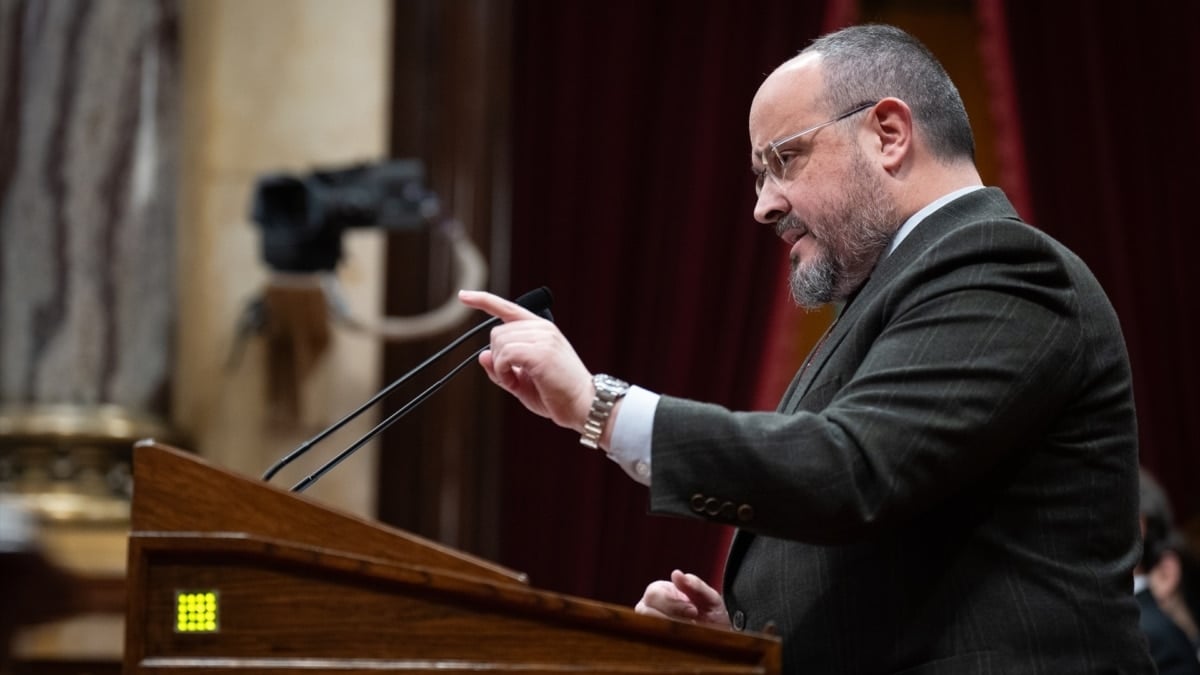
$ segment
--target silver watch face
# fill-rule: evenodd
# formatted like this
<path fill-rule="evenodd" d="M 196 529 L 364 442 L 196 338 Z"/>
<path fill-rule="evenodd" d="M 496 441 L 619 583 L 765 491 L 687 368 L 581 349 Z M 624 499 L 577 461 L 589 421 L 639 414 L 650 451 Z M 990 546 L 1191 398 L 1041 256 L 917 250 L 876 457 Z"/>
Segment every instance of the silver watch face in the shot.
<path fill-rule="evenodd" d="M 599 396 L 610 398 L 614 398 L 622 396 L 627 392 L 630 386 L 627 382 L 608 375 L 600 374 L 594 377 L 593 380 L 596 391 Z"/>

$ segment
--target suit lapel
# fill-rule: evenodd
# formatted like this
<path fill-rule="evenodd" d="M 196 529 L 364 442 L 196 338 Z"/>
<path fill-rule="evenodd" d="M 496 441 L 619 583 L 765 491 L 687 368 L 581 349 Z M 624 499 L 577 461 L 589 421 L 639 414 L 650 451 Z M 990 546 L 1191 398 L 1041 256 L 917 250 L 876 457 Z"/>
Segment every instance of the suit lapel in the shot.
<path fill-rule="evenodd" d="M 732 590 L 734 579 L 748 548 L 755 537 L 754 533 L 739 529 L 735 531 L 727 556 L 723 577 L 723 592 L 727 594 Z"/>
<path fill-rule="evenodd" d="M 820 373 L 830 354 L 832 354 L 845 336 L 853 318 L 846 316 L 849 303 L 838 310 L 833 322 L 816 344 L 795 376 L 778 409 L 779 412 L 788 413 L 796 412 L 800 402 L 808 391 L 816 376 Z"/>

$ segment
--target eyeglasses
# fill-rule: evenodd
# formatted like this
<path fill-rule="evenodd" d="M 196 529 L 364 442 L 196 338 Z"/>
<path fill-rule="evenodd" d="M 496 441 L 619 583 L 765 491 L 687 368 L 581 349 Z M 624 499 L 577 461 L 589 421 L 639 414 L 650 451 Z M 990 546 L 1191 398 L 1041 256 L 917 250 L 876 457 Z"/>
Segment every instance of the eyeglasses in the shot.
<path fill-rule="evenodd" d="M 771 141 L 766 148 L 757 154 L 762 168 L 755 171 L 755 192 L 760 195 L 767 176 L 771 177 L 775 182 L 777 186 L 782 186 L 786 180 L 790 162 L 795 153 L 790 153 L 786 156 L 779 150 L 783 145 L 870 108 L 879 103 L 878 101 L 861 104 L 836 116 L 829 120 L 790 135 Z"/>

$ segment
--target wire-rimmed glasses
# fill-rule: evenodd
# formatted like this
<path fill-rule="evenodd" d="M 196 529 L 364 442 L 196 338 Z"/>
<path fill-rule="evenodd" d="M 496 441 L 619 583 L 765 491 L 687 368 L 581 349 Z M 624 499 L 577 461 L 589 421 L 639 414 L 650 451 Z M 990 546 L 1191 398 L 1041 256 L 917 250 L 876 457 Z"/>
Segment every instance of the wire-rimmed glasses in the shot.
<path fill-rule="evenodd" d="M 761 168 L 755 170 L 755 186 L 756 194 L 760 194 L 767 176 L 772 178 L 779 187 L 784 183 L 791 158 L 780 151 L 782 146 L 806 135 L 833 124 L 872 107 L 879 102 L 875 101 L 860 104 L 835 116 L 831 119 L 803 130 L 772 141 L 763 150 L 759 151 L 758 156 Z"/>

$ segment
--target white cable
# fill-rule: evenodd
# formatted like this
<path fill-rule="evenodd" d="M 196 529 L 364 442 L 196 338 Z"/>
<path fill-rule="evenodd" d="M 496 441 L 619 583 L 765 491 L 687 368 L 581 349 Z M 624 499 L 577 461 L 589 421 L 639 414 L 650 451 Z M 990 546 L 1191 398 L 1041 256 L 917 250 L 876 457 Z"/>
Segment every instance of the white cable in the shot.
<path fill-rule="evenodd" d="M 354 330 L 362 331 L 388 341 L 410 341 L 438 335 L 456 327 L 475 311 L 461 304 L 454 293 L 440 306 L 422 314 L 409 316 L 386 316 L 374 322 L 365 321 L 352 316 L 338 293 L 336 277 L 329 275 L 322 277 L 322 284 L 332 312 L 336 320 Z M 439 224 L 434 231 L 448 239 L 452 248 L 456 277 L 454 289 L 482 289 L 486 283 L 488 268 L 485 257 L 466 234 L 458 219 L 449 219 Z"/>

